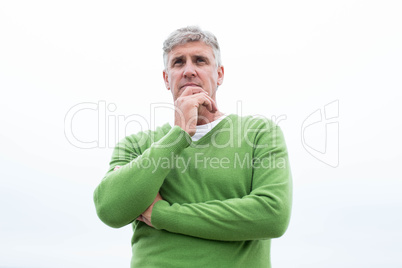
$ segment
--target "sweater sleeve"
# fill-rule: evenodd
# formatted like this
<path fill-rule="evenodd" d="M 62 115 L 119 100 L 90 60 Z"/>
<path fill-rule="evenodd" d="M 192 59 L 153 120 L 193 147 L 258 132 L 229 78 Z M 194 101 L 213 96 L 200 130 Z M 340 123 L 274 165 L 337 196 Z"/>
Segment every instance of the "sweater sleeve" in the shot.
<path fill-rule="evenodd" d="M 134 150 L 135 146 L 130 142 L 126 140 L 117 145 L 113 153 L 109 171 L 101 182 L 94 191 L 94 201 L 97 213 L 100 219 L 106 224 L 112 227 L 117 228 L 127 225 L 136 219 L 153 201 L 166 176 L 170 170 L 169 168 L 162 168 L 158 165 L 162 159 L 167 160 L 171 159 L 172 154 L 175 155 L 180 153 L 184 148 L 188 147 L 191 141 L 191 137 L 183 130 L 179 127 L 175 126 L 163 137 L 159 141 L 154 143 L 140 155 Z M 115 166 L 121 166 L 121 168 L 114 170 Z"/>
<path fill-rule="evenodd" d="M 292 183 L 287 151 L 282 131 L 277 126 L 275 135 L 259 135 L 257 144 L 267 144 L 266 148 L 256 148 L 254 152 L 254 158 L 261 161 L 261 166 L 254 165 L 252 188 L 249 194 L 240 198 L 236 198 L 225 200 L 213 200 L 202 203 L 170 204 L 163 200 L 158 202 L 154 205 L 151 219 L 154 227 L 158 229 L 162 229 L 167 231 L 206 239 L 228 241 L 238 241 L 277 238 L 283 235 L 287 228 L 290 218 L 292 198 Z M 271 164 L 267 168 L 267 163 Z"/>

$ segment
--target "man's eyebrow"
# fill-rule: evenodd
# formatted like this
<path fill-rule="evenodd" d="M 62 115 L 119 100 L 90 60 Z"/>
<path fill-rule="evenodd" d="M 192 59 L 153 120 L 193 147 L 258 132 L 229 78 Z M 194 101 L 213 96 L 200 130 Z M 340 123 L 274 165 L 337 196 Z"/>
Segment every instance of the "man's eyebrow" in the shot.
<path fill-rule="evenodd" d="M 179 59 L 183 59 L 183 56 L 176 56 L 172 58 L 171 61 L 172 62 L 174 62 Z"/>
<path fill-rule="evenodd" d="M 208 58 L 207 57 L 207 56 L 202 54 L 197 54 L 192 57 Z"/>
<path fill-rule="evenodd" d="M 208 56 L 200 54 L 198 55 L 194 55 L 193 58 L 198 59 L 200 58 L 208 62 L 209 60 Z"/>

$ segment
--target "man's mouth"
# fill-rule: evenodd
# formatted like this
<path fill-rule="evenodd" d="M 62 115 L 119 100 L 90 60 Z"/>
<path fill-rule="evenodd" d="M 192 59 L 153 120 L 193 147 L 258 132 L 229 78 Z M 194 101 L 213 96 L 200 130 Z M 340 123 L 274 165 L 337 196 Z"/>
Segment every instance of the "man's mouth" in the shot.
<path fill-rule="evenodd" d="M 201 87 L 200 85 L 193 83 L 187 83 L 182 86 L 180 87 L 182 88 L 190 86 L 194 86 Z"/>

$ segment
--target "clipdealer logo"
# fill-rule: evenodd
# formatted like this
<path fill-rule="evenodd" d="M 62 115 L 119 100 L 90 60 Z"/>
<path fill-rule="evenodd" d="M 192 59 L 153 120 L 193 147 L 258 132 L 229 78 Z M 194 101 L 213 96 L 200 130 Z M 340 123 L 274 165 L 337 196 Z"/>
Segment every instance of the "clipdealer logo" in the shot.
<path fill-rule="evenodd" d="M 113 148 L 121 137 L 127 132 L 127 127 L 131 124 L 139 125 L 142 130 L 150 129 L 148 122 L 142 115 L 134 114 L 128 116 L 112 114 L 116 111 L 117 107 L 113 102 L 106 105 L 106 101 L 99 101 L 98 103 L 88 102 L 79 103 L 70 108 L 66 114 L 64 122 L 64 133 L 66 138 L 69 143 L 78 148 L 84 149 L 103 148 Z M 91 111 L 97 113 L 97 137 L 94 137 L 93 140 L 82 140 L 76 134 L 73 129 L 73 122 L 75 118 L 79 116 L 80 112 Z"/>
<path fill-rule="evenodd" d="M 108 104 L 102 100 L 97 103 L 91 102 L 85 102 L 74 105 L 67 111 L 64 121 L 64 133 L 67 140 L 70 144 L 78 148 L 84 149 L 103 148 L 113 148 L 117 145 L 118 141 L 130 135 L 128 128 L 134 126 L 138 127 L 136 133 L 144 131 L 156 129 L 156 111 L 160 109 L 164 112 L 169 111 L 181 113 L 172 103 L 154 103 L 150 104 L 150 117 L 147 121 L 145 117 L 138 114 L 133 114 L 126 116 L 115 113 L 117 106 L 113 103 Z M 97 134 L 90 137 L 82 138 L 79 133 L 81 129 L 74 128 L 74 120 L 89 113 L 94 116 L 93 120 L 97 123 Z M 251 133 L 260 130 L 257 124 L 253 125 L 256 122 L 249 120 L 246 125 L 236 129 L 237 134 L 244 135 L 244 141 L 255 148 L 265 148 L 268 144 L 254 144 L 254 141 L 249 139 L 247 133 Z M 217 148 L 225 148 L 241 142 L 240 136 L 235 140 L 233 125 L 230 120 L 228 128 L 223 128 L 220 132 L 227 132 L 231 133 L 229 140 L 219 144 L 216 134 L 212 136 L 211 145 Z M 269 119 L 260 115 L 255 115 L 266 123 L 262 131 L 266 131 L 275 136 L 277 130 L 275 127 L 282 121 L 287 119 L 286 115 L 273 116 Z M 241 101 L 238 101 L 236 114 L 241 117 L 242 113 Z M 138 142 L 138 146 L 146 143 L 147 136 L 144 134 Z M 179 138 L 172 142 L 176 143 L 180 141 Z M 273 139 L 272 143 L 276 143 L 276 139 Z M 199 149 L 204 146 L 197 145 Z M 166 146 L 171 146 L 175 144 L 163 145 Z M 210 146 L 209 144 L 203 147 Z"/>
<path fill-rule="evenodd" d="M 127 136 L 127 128 L 134 125 L 139 127 L 139 131 L 143 131 L 151 129 L 155 129 L 155 114 L 157 109 L 162 109 L 175 110 L 174 104 L 168 103 L 153 103 L 150 107 L 151 111 L 150 121 L 138 114 L 132 114 L 127 116 L 114 113 L 118 107 L 113 103 L 107 104 L 105 100 L 96 102 L 85 102 L 74 105 L 67 111 L 64 122 L 64 133 L 67 140 L 70 144 L 78 148 L 84 149 L 103 148 L 114 148 L 119 140 Z M 314 158 L 327 165 L 335 168 L 339 166 L 339 100 L 335 100 L 316 110 L 309 115 L 301 124 L 301 143 L 304 149 Z M 86 112 L 96 113 L 97 119 L 97 135 L 90 140 L 86 139 L 80 139 L 73 129 L 73 122 L 76 117 L 80 116 L 80 112 Z M 272 123 L 279 125 L 280 122 L 287 119 L 287 115 L 271 116 Z M 237 103 L 237 114 L 242 117 L 242 104 L 240 100 Z"/>
<path fill-rule="evenodd" d="M 330 166 L 335 168 L 339 166 L 339 100 L 335 100 L 327 104 L 322 108 L 316 110 L 312 113 L 303 121 L 301 129 L 301 141 L 304 148 L 308 153 L 318 160 Z"/>

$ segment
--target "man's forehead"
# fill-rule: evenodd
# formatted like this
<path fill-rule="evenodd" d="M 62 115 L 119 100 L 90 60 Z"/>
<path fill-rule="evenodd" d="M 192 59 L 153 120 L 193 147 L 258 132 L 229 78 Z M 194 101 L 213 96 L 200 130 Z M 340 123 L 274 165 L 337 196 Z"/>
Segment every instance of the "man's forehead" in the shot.
<path fill-rule="evenodd" d="M 187 55 L 194 55 L 207 56 L 214 57 L 213 50 L 211 46 L 207 45 L 203 42 L 197 41 L 193 42 L 189 42 L 184 44 L 178 45 L 176 45 L 168 54 L 168 55 L 170 59 Z"/>

